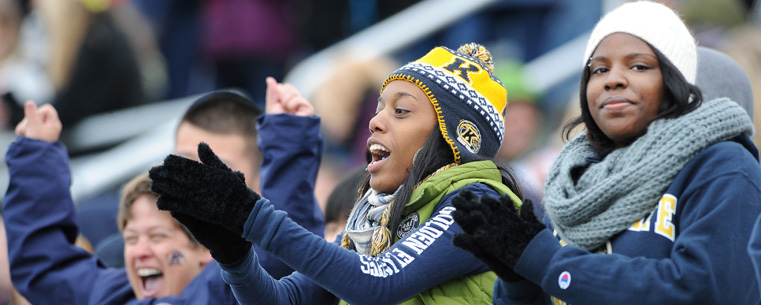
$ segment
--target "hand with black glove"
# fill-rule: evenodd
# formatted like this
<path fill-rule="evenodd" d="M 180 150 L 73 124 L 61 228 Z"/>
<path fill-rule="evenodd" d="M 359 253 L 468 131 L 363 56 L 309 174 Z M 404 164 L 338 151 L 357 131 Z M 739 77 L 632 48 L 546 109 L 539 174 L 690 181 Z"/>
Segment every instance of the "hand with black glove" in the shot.
<path fill-rule="evenodd" d="M 238 235 L 242 235 L 244 224 L 257 201 L 262 197 L 247 187 L 243 174 L 237 171 L 233 171 L 220 160 L 206 143 L 200 142 L 198 150 L 200 162 L 174 155 L 170 155 L 165 158 L 163 165 L 154 167 L 148 172 L 152 181 L 151 190 L 160 196 L 157 203 L 159 209 L 190 215 L 198 219 L 219 225 Z"/>
<path fill-rule="evenodd" d="M 519 213 L 509 195 L 503 195 L 498 198 L 486 196 L 480 198 L 471 192 L 464 190 L 453 199 L 452 204 L 457 210 L 451 215 L 465 233 L 457 234 L 453 240 L 454 245 L 470 252 L 482 261 L 501 278 L 506 281 L 516 281 L 523 278 L 512 270 L 529 242 L 545 227 L 536 217 L 533 213 L 533 203 L 529 200 L 524 200 Z"/>
<path fill-rule="evenodd" d="M 154 167 L 149 171 L 149 175 L 152 180 L 151 190 L 159 196 L 157 203 L 158 209 L 169 211 L 192 232 L 201 243 L 213 242 L 213 236 L 203 238 L 210 233 L 202 232 L 205 228 L 213 227 L 228 230 L 232 235 L 241 238 L 243 231 L 243 226 L 256 203 L 261 197 L 246 186 L 243 174 L 232 170 L 223 163 L 213 152 L 207 144 L 202 142 L 199 146 L 198 151 L 200 162 L 174 155 L 169 155 L 164 161 L 163 165 Z M 220 248 L 212 249 L 212 246 L 204 244 L 211 251 L 223 249 Z"/>
<path fill-rule="evenodd" d="M 240 236 L 238 236 L 221 226 L 200 220 L 191 216 L 185 214 L 174 212 L 169 212 L 172 216 L 185 226 L 197 241 L 209 250 L 213 258 L 220 263 L 225 264 L 231 264 L 236 262 L 246 255 L 251 250 L 252 244 Z"/>

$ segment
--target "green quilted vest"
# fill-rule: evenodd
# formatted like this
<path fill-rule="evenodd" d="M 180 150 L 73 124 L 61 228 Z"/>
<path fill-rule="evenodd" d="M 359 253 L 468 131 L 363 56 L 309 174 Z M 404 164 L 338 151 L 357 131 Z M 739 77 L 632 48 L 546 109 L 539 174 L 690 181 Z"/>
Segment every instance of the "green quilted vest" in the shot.
<path fill-rule="evenodd" d="M 437 174 L 425 181 L 413 191 L 410 201 L 406 204 L 402 218 L 417 212 L 418 226 L 422 224 L 431 217 L 434 210 L 442 197 L 451 192 L 473 183 L 482 183 L 488 185 L 501 194 L 507 194 L 512 198 L 517 207 L 522 203 L 517 196 L 506 186 L 501 181 L 501 174 L 492 161 L 478 161 L 463 164 L 446 170 Z M 456 278 L 440 284 L 420 293 L 401 303 L 407 305 L 417 304 L 434 305 L 457 304 L 492 304 L 492 294 L 494 283 L 497 277 L 495 273 L 490 271 L 483 273 Z M 339 304 L 348 304 L 342 300 Z M 398 237 L 394 241 L 400 241 Z"/>

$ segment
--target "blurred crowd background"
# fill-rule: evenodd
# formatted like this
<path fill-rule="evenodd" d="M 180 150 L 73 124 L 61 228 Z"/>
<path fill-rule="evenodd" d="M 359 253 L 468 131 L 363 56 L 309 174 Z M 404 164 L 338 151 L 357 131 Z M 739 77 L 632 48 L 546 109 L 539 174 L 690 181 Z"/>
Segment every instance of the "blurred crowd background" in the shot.
<path fill-rule="evenodd" d="M 559 129 L 574 113 L 581 62 L 580 58 L 590 30 L 604 13 L 625 0 L 251 0 L 0 0 L 0 148 L 4 155 L 7 145 L 16 138 L 12 130 L 23 116 L 22 103 L 30 99 L 39 104 L 52 103 L 58 111 L 64 127 L 63 139 L 72 156 L 72 194 L 79 207 L 82 234 L 93 248 L 104 237 L 116 231 L 115 218 L 119 186 L 170 153 L 175 122 L 196 95 L 215 89 L 236 89 L 250 96 L 263 110 L 266 76 L 293 83 L 314 105 L 322 120 L 325 149 L 316 192 L 322 206 L 342 176 L 366 165 L 367 128 L 383 80 L 394 69 L 421 56 L 435 46 L 456 47 L 473 41 L 485 45 L 495 59 L 495 72 L 507 87 L 509 104 L 506 113 L 506 136 L 498 157 L 512 165 L 534 199 L 541 199 L 544 174 L 563 143 Z M 744 68 L 753 84 L 756 103 L 761 99 L 761 5 L 756 0 L 662 0 L 682 14 L 700 45 L 725 52 Z M 8 175 L 3 161 L 0 176 L 0 193 L 5 194 Z M 0 304 L 6 304 L 11 296 L 0 288 Z M 0 282 L 7 281 L 7 262 L 0 275 Z M 761 144 L 761 134 L 754 134 L 755 145 Z M 755 107 L 757 123 L 761 107 Z"/>

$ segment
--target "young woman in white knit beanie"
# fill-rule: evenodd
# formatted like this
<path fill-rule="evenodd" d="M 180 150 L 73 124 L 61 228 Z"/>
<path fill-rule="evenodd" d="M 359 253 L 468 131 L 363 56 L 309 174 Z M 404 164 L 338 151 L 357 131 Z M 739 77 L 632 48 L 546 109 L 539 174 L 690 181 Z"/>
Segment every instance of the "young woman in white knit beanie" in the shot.
<path fill-rule="evenodd" d="M 509 201 L 496 202 L 491 199 L 462 198 L 454 200 L 454 218 L 467 233 L 455 237 L 454 242 L 478 256 L 500 276 L 495 287 L 494 304 L 757 304 L 761 301 L 752 264 L 745 250 L 754 220 L 761 211 L 761 167 L 758 161 L 758 151 L 746 134 L 753 128 L 749 117 L 739 105 L 725 98 L 702 103 L 702 94 L 694 84 L 697 70 L 696 45 L 689 31 L 676 12 L 655 2 L 631 2 L 618 7 L 600 20 L 590 37 L 583 60 L 580 94 L 581 116 L 567 124 L 566 131 L 581 124 L 586 130 L 569 141 L 555 161 L 547 177 L 543 202 L 547 217 L 543 223 L 523 211 L 518 212 Z"/>

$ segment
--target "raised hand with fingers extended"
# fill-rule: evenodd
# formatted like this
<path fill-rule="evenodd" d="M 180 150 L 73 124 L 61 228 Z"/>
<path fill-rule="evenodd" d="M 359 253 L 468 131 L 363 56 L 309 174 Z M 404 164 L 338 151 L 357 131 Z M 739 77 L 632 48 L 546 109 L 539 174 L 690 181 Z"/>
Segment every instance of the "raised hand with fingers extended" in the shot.
<path fill-rule="evenodd" d="M 313 105 L 292 85 L 288 83 L 279 83 L 272 77 L 267 77 L 266 80 L 267 87 L 265 100 L 266 102 L 265 110 L 267 114 L 278 114 L 285 113 L 298 116 L 311 116 L 315 113 Z"/>
<path fill-rule="evenodd" d="M 478 197 L 468 191 L 463 191 L 454 198 L 452 204 L 457 210 L 451 215 L 465 233 L 455 235 L 453 242 L 456 246 L 468 251 L 480 259 L 501 278 L 507 281 L 515 281 L 521 278 L 513 270 L 519 258 L 530 241 L 545 227 L 536 217 L 533 213 L 533 203 L 526 199 L 521 206 L 519 212 L 511 198 L 505 194 L 498 198 L 488 197 Z"/>
<path fill-rule="evenodd" d="M 15 127 L 15 133 L 19 136 L 23 136 L 32 139 L 54 142 L 58 141 L 62 130 L 62 124 L 54 107 L 49 104 L 45 104 L 38 107 L 33 101 L 27 101 L 24 106 L 24 119 Z"/>

